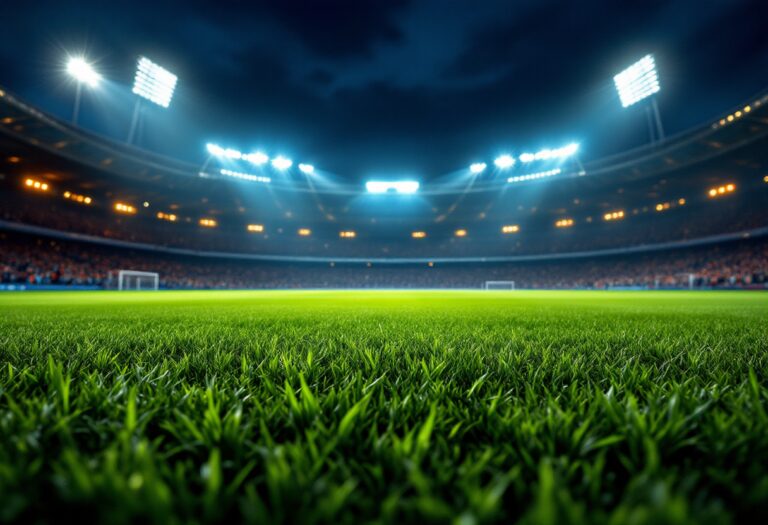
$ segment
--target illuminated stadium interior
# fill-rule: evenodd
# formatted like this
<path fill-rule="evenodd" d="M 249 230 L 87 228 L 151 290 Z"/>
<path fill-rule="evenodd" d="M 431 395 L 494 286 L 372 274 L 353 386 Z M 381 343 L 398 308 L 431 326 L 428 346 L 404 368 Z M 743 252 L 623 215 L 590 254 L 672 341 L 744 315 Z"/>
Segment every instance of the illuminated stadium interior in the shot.
<path fill-rule="evenodd" d="M 622 250 L 651 249 L 671 243 L 706 242 L 709 237 L 759 235 L 766 224 L 766 178 L 767 95 L 753 98 L 710 122 L 658 143 L 602 159 L 589 160 L 576 143 L 533 153 L 521 151 L 471 166 L 424 181 L 388 178 L 361 184 L 349 182 L 313 166 L 262 152 L 245 153 L 209 143 L 209 157 L 203 166 L 189 165 L 104 139 L 57 120 L 4 91 L 0 102 L 3 160 L 3 222 L 6 227 L 32 226 L 46 229 L 46 234 L 76 233 L 91 240 L 125 241 L 173 251 L 215 252 L 226 256 L 324 262 L 399 263 L 524 260 L 531 257 L 576 256 Z"/>
<path fill-rule="evenodd" d="M 526 0 L 232 0 L 204 1 L 0 0 L 0 524 L 37 524 L 478 525 L 668 525 L 753 523 L 768 507 L 768 44 L 765 6 L 753 0 L 651 2 Z"/>

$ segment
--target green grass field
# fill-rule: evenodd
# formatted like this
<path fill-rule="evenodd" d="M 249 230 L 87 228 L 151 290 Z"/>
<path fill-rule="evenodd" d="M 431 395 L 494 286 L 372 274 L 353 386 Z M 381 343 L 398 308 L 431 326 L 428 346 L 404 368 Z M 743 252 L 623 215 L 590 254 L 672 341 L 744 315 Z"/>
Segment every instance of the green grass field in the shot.
<path fill-rule="evenodd" d="M 426 523 L 710 523 L 744 522 L 768 508 L 768 294 L 655 292 L 391 292 L 281 292 L 9 293 L 0 295 L 0 521 L 45 522 L 68 520 L 109 522 Z"/>

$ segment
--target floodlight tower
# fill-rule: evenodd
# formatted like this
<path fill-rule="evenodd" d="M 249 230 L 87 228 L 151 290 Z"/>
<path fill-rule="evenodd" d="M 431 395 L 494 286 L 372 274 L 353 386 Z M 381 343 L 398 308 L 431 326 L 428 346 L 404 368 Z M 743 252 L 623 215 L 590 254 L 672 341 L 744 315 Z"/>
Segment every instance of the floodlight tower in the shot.
<path fill-rule="evenodd" d="M 650 121 L 655 119 L 656 133 L 660 141 L 664 138 L 664 134 L 657 102 L 656 95 L 660 90 L 658 75 L 653 55 L 648 54 L 621 72 L 614 76 L 614 82 L 624 109 L 650 97 L 650 104 L 647 108 L 652 142 L 654 134 Z"/>
<path fill-rule="evenodd" d="M 143 98 L 163 108 L 168 108 L 174 93 L 177 82 L 177 76 L 143 56 L 138 60 L 132 93 L 139 96 L 135 105 L 127 142 L 131 144 L 138 122 Z"/>
<path fill-rule="evenodd" d="M 101 75 L 95 71 L 91 65 L 83 58 L 79 57 L 73 57 L 68 60 L 67 67 L 67 71 L 76 81 L 76 92 L 72 120 L 72 124 L 76 125 L 78 120 L 80 103 L 82 88 L 83 83 L 92 88 L 96 88 L 101 80 Z"/>

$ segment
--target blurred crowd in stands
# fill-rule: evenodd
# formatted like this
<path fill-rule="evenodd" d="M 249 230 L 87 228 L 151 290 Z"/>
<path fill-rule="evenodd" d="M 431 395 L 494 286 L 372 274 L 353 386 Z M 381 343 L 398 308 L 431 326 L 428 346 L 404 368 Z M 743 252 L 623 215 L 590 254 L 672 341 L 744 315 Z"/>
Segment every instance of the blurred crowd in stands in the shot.
<path fill-rule="evenodd" d="M 522 263 L 459 263 L 404 265 L 266 262 L 189 256 L 173 256 L 151 251 L 135 250 L 0 231 L 0 283 L 7 285 L 74 285 L 115 288 L 118 269 L 159 272 L 161 288 L 176 289 L 298 288 L 480 288 L 486 280 L 513 280 L 518 288 L 569 289 L 648 288 L 768 288 L 768 238 L 748 239 L 706 246 L 614 256 Z"/>
<path fill-rule="evenodd" d="M 749 205 L 736 199 L 717 203 L 715 212 L 712 202 L 690 203 L 683 207 L 659 213 L 651 207 L 628 210 L 626 220 L 608 223 L 598 216 L 586 223 L 586 218 L 578 218 L 574 228 L 556 229 L 552 219 L 534 214 L 516 219 L 520 224 L 520 232 L 512 235 L 501 235 L 500 224 L 486 220 L 469 227 L 469 235 L 459 239 L 452 234 L 458 226 L 435 224 L 425 239 L 411 239 L 408 226 L 399 226 L 401 237 L 368 239 L 364 230 L 359 230 L 355 239 L 340 239 L 338 235 L 339 225 L 334 223 L 311 225 L 312 236 L 300 238 L 296 233 L 299 224 L 277 226 L 266 224 L 264 234 L 248 233 L 241 218 L 229 223 L 223 218 L 215 229 L 201 228 L 195 221 L 170 223 L 156 219 L 150 212 L 132 216 L 119 215 L 110 210 L 50 200 L 42 204 L 28 198 L 14 200 L 11 194 L 3 196 L 0 191 L 0 219 L 9 221 L 109 239 L 185 249 L 262 254 L 355 257 L 413 257 L 434 256 L 443 257 L 542 254 L 610 249 L 699 238 L 705 236 L 744 231 L 768 224 L 768 207 Z"/>

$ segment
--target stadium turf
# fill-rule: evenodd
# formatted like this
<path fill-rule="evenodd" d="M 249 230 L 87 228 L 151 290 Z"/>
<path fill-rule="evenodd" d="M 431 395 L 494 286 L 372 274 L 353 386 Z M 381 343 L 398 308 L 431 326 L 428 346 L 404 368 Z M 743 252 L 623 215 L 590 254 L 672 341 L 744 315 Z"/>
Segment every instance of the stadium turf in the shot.
<path fill-rule="evenodd" d="M 768 510 L 768 293 L 489 292 L 390 292 L 281 292 L 11 293 L 0 295 L 0 521 L 159 522 L 357 523 L 364 522 L 543 523 L 716 523 L 745 521 Z"/>

